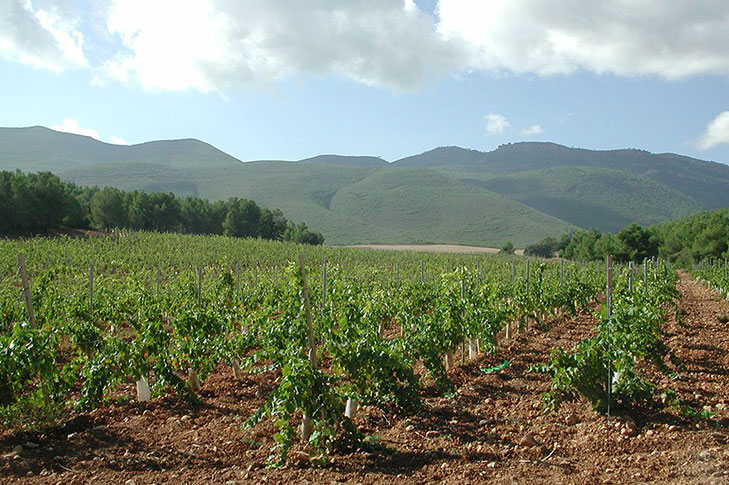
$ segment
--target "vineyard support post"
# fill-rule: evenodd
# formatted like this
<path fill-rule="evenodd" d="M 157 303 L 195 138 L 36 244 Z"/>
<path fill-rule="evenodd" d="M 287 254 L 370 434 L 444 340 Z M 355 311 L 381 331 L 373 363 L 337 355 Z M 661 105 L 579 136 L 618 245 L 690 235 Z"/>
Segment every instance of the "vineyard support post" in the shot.
<path fill-rule="evenodd" d="M 528 307 L 530 288 L 530 260 L 528 259 L 526 260 L 525 275 L 525 302 Z M 525 315 L 520 316 L 519 332 L 524 331 L 529 325 L 529 317 L 528 313 Z"/>
<path fill-rule="evenodd" d="M 35 317 L 32 304 L 32 300 L 26 268 L 23 255 L 18 253 L 18 261 L 20 272 L 22 287 L 22 293 L 24 298 L 30 324 L 32 328 L 37 328 Z"/>
<path fill-rule="evenodd" d="M 94 284 L 94 264 L 93 261 L 90 265 L 89 270 L 89 311 L 92 312 L 93 310 L 93 306 Z"/>
<path fill-rule="evenodd" d="M 160 264 L 157 265 L 156 280 L 156 294 L 157 298 L 159 298 L 161 289 L 161 269 Z"/>
<path fill-rule="evenodd" d="M 201 302 L 201 295 L 202 273 L 202 267 L 198 265 L 197 270 L 197 300 L 199 306 Z"/>
<path fill-rule="evenodd" d="M 612 265 L 612 256 L 608 254 L 606 264 L 606 313 L 608 321 L 608 332 L 610 332 L 612 325 L 610 321 L 612 313 L 612 288 L 613 284 Z M 612 370 L 612 359 L 610 355 L 612 349 L 608 348 L 608 364 L 607 387 L 607 420 L 609 425 L 612 393 L 612 381 L 613 377 Z"/>
<path fill-rule="evenodd" d="M 236 297 L 240 296 L 239 295 L 240 283 L 240 263 L 238 260 L 236 263 L 236 285 L 235 289 Z"/>
<path fill-rule="evenodd" d="M 304 304 L 307 321 L 308 358 L 313 369 L 316 367 L 316 354 L 314 337 L 313 332 L 313 325 L 310 304 L 308 288 L 306 281 L 305 264 L 303 254 L 298 254 L 298 260 L 304 300 Z M 303 441 L 308 442 L 313 430 L 311 418 L 307 410 L 304 410 L 304 414 L 301 427 L 301 437 Z"/>
<path fill-rule="evenodd" d="M 420 265 L 420 282 L 423 283 L 425 282 L 424 275 L 424 262 L 421 258 Z"/>
<path fill-rule="evenodd" d="M 400 285 L 400 276 L 399 267 L 399 263 L 396 263 L 396 287 L 399 291 Z"/>
<path fill-rule="evenodd" d="M 326 258 L 322 258 L 322 296 L 321 311 L 323 315 L 326 307 L 327 295 L 327 262 Z"/>
<path fill-rule="evenodd" d="M 461 281 L 461 300 L 463 304 L 462 313 L 463 322 L 465 323 L 466 306 L 465 303 L 465 280 L 462 276 Z M 461 345 L 461 365 L 465 364 L 465 353 L 467 337 L 466 336 L 466 329 L 464 324 L 463 329 L 464 333 L 463 339 Z M 470 339 L 468 339 L 468 340 L 470 344 Z"/>
<path fill-rule="evenodd" d="M 628 267 L 628 288 L 629 292 L 633 292 L 633 274 L 634 270 L 632 261 L 630 261 Z"/>
<path fill-rule="evenodd" d="M 644 280 L 644 293 L 647 293 L 648 287 L 648 259 L 644 258 L 643 266 Z"/>

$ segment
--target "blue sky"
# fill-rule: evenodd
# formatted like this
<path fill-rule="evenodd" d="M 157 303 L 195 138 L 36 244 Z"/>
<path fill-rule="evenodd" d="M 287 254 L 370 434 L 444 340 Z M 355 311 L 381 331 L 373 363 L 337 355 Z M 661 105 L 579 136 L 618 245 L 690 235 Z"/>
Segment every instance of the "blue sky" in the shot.
<path fill-rule="evenodd" d="M 599 149 L 640 148 L 655 152 L 673 152 L 729 164 L 729 20 L 729 4 L 699 0 L 627 2 L 513 0 L 503 1 L 304 0 L 294 3 L 281 0 L 97 1 L 1 0 L 0 5 L 0 126 L 44 126 L 87 134 L 106 142 L 129 143 L 188 137 L 202 139 L 243 160 L 264 159 L 297 159 L 324 153 L 374 155 L 393 160 L 446 144 L 489 151 L 504 143 L 526 140 L 552 141 L 570 146 Z"/>

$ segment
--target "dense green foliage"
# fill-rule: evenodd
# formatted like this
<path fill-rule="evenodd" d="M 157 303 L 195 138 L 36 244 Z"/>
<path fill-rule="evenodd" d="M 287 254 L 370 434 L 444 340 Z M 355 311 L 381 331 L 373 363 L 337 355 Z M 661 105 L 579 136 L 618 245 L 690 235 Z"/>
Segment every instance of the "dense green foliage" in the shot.
<path fill-rule="evenodd" d="M 610 255 L 614 257 L 616 261 L 629 261 L 640 262 L 647 258 L 651 258 L 658 255 L 660 241 L 653 231 L 642 227 L 636 222 L 622 229 L 618 234 L 603 234 L 596 230 L 580 231 L 569 236 L 565 236 L 562 240 L 564 244 L 561 248 L 560 256 L 576 260 L 588 260 L 603 259 Z"/>
<path fill-rule="evenodd" d="M 0 386 L 4 397 L 0 405 L 0 420 L 15 426 L 73 407 L 88 409 L 101 405 L 123 386 L 145 377 L 156 396 L 171 392 L 196 400 L 190 373 L 203 379 L 220 364 L 238 365 L 246 372 L 274 372 L 281 378 L 264 406 L 248 420 L 250 426 L 269 417 L 278 429 L 273 459 L 285 458 L 303 414 L 311 418 L 313 433 L 307 437 L 314 450 L 329 450 L 342 440 L 359 440 L 359 433 L 343 414 L 346 399 L 358 399 L 362 404 L 393 405 L 408 413 L 421 406 L 419 390 L 427 382 L 436 382 L 444 392 L 453 388 L 446 373 L 444 356 L 477 341 L 482 351 L 495 350 L 496 334 L 513 321 L 539 320 L 546 312 L 575 311 L 575 304 L 584 305 L 602 288 L 601 279 L 591 266 L 567 265 L 561 275 L 559 264 L 533 263 L 528 278 L 524 262 L 514 258 L 344 250 L 259 240 L 204 236 L 130 233 L 106 238 L 0 241 Z M 37 329 L 28 320 L 17 278 L 16 255 L 24 252 L 30 274 Z M 293 257 L 300 252 L 306 258 L 307 286 L 313 316 L 313 340 L 309 340 L 302 279 Z M 93 299 L 89 294 L 89 265 L 93 262 Z M 422 361 L 428 374 L 419 377 L 414 370 Z M 326 258 L 326 288 L 322 259 Z"/>
<path fill-rule="evenodd" d="M 704 212 L 695 215 L 653 226 L 652 230 L 661 241 L 659 252 L 662 257 L 688 265 L 689 264 L 711 258 L 729 258 L 729 208 L 714 211 Z"/>
<path fill-rule="evenodd" d="M 664 341 L 662 325 L 678 296 L 675 284 L 678 274 L 663 265 L 650 272 L 650 277 L 646 280 L 638 279 L 634 285 L 624 272 L 615 283 L 611 305 L 606 301 L 603 305 L 595 336 L 581 341 L 570 351 L 560 348 L 554 349 L 547 364 L 536 369 L 552 375 L 552 388 L 545 396 L 545 404 L 556 409 L 566 400 L 573 399 L 579 395 L 586 397 L 597 411 L 606 412 L 619 406 L 623 408 L 651 400 L 655 390 L 653 385 L 641 375 L 636 364 L 639 360 L 649 361 L 666 374 L 670 373 L 665 359 L 672 357 Z"/>
<path fill-rule="evenodd" d="M 708 259 L 724 259 L 729 257 L 729 208 L 705 212 L 646 228 L 634 223 L 624 228 L 616 234 L 605 234 L 593 229 L 563 235 L 559 242 L 552 238 L 546 238 L 526 248 L 524 254 L 542 257 L 550 257 L 557 254 L 568 259 L 585 261 L 592 260 L 601 260 L 610 255 L 618 261 L 629 261 L 640 262 L 644 259 L 658 256 L 672 262 L 687 266 Z"/>
<path fill-rule="evenodd" d="M 309 230 L 305 223 L 295 224 L 287 219 L 280 210 L 262 209 L 252 200 L 234 198 L 213 203 L 207 200 L 191 197 L 180 199 L 171 193 L 131 191 L 125 192 L 111 187 L 99 188 L 80 188 L 71 183 L 65 182 L 49 172 L 30 174 L 2 171 L 0 175 L 0 191 L 4 196 L 0 202 L 0 233 L 22 235 L 45 232 L 62 227 L 79 228 L 90 227 L 103 230 L 124 229 L 201 234 L 221 234 L 237 237 L 257 237 L 274 240 L 286 240 L 310 244 L 323 244 L 323 238 L 320 234 Z"/>

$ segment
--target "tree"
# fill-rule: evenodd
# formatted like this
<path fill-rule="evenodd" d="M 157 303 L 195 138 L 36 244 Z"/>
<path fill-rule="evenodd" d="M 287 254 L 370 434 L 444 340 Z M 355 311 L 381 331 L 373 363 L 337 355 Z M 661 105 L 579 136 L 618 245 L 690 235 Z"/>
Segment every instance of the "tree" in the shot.
<path fill-rule="evenodd" d="M 499 250 L 499 254 L 512 255 L 515 253 L 515 249 L 513 244 L 511 241 L 507 241 Z"/>
<path fill-rule="evenodd" d="M 524 254 L 528 256 L 533 256 L 545 258 L 549 258 L 553 256 L 558 247 L 558 243 L 553 237 L 547 237 L 534 244 L 527 246 L 524 251 Z"/>
<path fill-rule="evenodd" d="M 609 255 L 613 257 L 617 261 L 626 261 L 628 258 L 628 250 L 619 238 L 613 234 L 603 234 L 596 242 L 594 248 L 595 259 L 604 259 Z"/>
<path fill-rule="evenodd" d="M 632 223 L 631 225 L 623 229 L 618 233 L 617 237 L 622 244 L 623 248 L 626 252 L 625 256 L 627 260 L 639 262 L 646 258 L 650 258 L 658 255 L 659 242 L 656 236 L 636 223 Z"/>
<path fill-rule="evenodd" d="M 114 228 L 120 228 L 127 227 L 127 218 L 126 209 L 123 202 L 123 192 L 117 189 L 111 187 L 107 187 L 93 194 L 90 203 L 90 217 L 92 225 L 97 228 L 103 230 L 108 230 Z"/>
<path fill-rule="evenodd" d="M 280 209 L 275 209 L 272 211 L 266 208 L 262 210 L 261 216 L 259 236 L 265 239 L 274 240 L 282 240 L 288 224 L 288 221 Z"/>
<path fill-rule="evenodd" d="M 321 245 L 324 241 L 324 237 L 319 233 L 310 231 L 305 223 L 301 223 L 297 225 L 290 221 L 284 235 L 284 240 L 304 244 Z"/>

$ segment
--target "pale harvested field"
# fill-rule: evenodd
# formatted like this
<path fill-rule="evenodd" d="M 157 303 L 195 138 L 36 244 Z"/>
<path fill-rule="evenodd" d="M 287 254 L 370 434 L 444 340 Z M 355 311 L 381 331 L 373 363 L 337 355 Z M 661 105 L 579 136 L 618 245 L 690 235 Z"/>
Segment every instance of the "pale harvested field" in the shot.
<path fill-rule="evenodd" d="M 425 252 L 446 253 L 460 253 L 475 254 L 480 253 L 497 254 L 500 250 L 496 248 L 459 245 L 400 245 L 371 244 L 367 245 L 358 245 L 342 246 L 349 248 L 356 248 L 401 251 Z M 516 250 L 516 255 L 523 255 L 523 250 Z"/>

